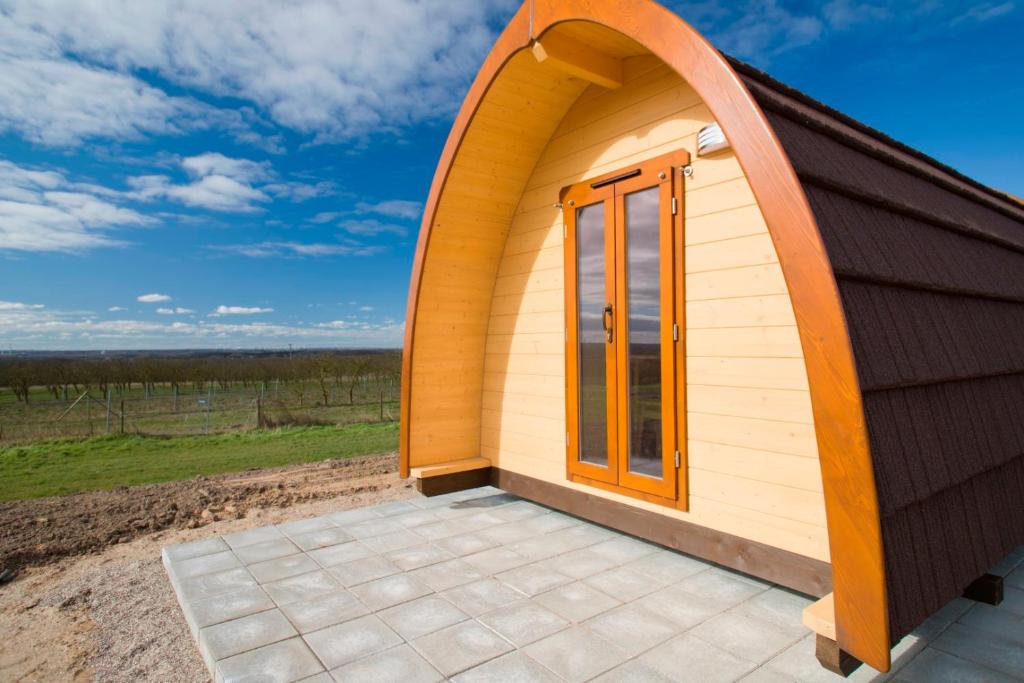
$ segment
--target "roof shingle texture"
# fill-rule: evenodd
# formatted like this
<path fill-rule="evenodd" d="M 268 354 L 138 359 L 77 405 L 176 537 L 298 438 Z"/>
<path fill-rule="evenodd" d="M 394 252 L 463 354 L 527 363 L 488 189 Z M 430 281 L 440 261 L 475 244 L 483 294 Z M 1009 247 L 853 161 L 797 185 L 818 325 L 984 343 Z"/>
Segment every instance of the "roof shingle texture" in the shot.
<path fill-rule="evenodd" d="M 892 639 L 896 642 L 1024 540 L 1024 207 L 1007 198 L 739 63 L 735 66 L 765 112 L 797 172 L 814 213 L 837 280 L 851 338 L 861 388 L 879 500 Z"/>

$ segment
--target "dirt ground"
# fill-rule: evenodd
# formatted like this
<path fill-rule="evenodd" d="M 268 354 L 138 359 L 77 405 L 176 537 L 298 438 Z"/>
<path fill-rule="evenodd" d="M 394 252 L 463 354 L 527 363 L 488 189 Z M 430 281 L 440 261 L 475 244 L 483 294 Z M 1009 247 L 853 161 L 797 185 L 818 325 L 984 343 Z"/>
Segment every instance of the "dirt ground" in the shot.
<path fill-rule="evenodd" d="M 0 505 L 0 565 L 20 568 L 16 581 L 0 587 L 0 681 L 170 681 L 205 681 L 209 678 L 179 609 L 160 560 L 160 549 L 165 545 L 418 495 L 409 483 L 397 477 L 397 455 L 389 454 L 190 480 Z"/>

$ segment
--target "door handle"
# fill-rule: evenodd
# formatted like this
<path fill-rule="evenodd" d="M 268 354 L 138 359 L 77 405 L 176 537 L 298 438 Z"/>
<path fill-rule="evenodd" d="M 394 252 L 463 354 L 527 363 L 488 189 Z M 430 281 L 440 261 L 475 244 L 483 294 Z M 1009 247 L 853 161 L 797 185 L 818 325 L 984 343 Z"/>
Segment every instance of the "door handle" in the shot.
<path fill-rule="evenodd" d="M 613 308 L 611 304 L 607 304 L 603 310 L 602 319 L 602 323 L 607 342 L 612 344 L 613 338 Z"/>

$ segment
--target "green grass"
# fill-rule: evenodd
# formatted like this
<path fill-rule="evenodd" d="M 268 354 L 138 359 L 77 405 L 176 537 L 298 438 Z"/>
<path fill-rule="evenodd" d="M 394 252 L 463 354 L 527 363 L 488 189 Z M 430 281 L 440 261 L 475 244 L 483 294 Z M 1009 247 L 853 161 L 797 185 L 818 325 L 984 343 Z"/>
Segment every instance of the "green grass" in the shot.
<path fill-rule="evenodd" d="M 391 422 L 342 426 L 287 428 L 276 430 L 239 432 L 206 436 L 192 436 L 161 438 L 130 435 L 107 436 L 81 439 L 59 439 L 0 449 L 0 501 L 68 494 L 84 491 L 177 480 L 262 467 L 271 467 L 394 451 L 398 446 L 398 423 Z"/>

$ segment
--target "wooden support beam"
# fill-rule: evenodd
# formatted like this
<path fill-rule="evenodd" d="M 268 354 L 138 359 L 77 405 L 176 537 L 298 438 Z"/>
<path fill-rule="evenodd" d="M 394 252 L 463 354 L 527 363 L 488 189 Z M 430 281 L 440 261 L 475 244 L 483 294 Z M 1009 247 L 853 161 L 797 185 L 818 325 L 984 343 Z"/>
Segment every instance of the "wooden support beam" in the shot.
<path fill-rule="evenodd" d="M 623 82 L 622 61 L 578 41 L 552 31 L 533 44 L 533 53 L 538 62 L 550 65 L 572 75 L 610 89 L 618 88 Z"/>
<path fill-rule="evenodd" d="M 467 489 L 489 485 L 491 476 L 489 467 L 447 473 L 441 475 L 416 479 L 416 485 L 418 491 L 425 496 L 430 497 Z"/>
<path fill-rule="evenodd" d="M 992 605 L 998 605 L 1002 602 L 1004 594 L 1003 577 L 988 573 L 983 575 L 971 583 L 963 592 L 963 597 L 972 600 Z"/>
<path fill-rule="evenodd" d="M 835 621 L 834 593 L 829 593 L 819 600 L 803 609 L 802 616 L 803 624 L 817 634 L 833 640 L 837 638 L 837 633 Z"/>
<path fill-rule="evenodd" d="M 823 667 L 840 676 L 847 677 L 863 663 L 852 655 L 842 650 L 836 641 L 817 633 L 816 640 L 816 656 L 819 662 Z"/>

